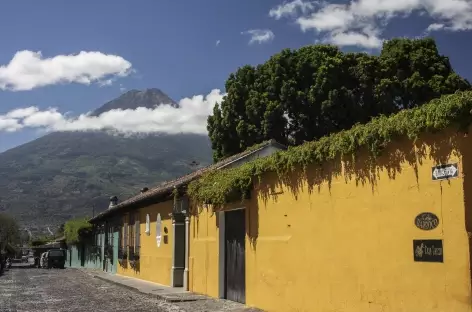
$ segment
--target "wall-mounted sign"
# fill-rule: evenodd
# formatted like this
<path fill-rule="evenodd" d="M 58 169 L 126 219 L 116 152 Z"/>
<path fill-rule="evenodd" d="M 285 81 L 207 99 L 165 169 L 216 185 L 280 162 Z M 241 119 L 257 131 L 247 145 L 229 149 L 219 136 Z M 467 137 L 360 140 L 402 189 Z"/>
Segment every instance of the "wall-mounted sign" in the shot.
<path fill-rule="evenodd" d="M 416 216 L 415 220 L 415 224 L 419 229 L 424 230 L 431 230 L 436 228 L 439 224 L 439 218 L 434 214 L 429 212 L 425 212 Z"/>
<path fill-rule="evenodd" d="M 156 223 L 156 237 L 157 247 L 160 247 L 162 237 L 161 232 L 161 217 L 160 213 L 158 213 Z"/>
<path fill-rule="evenodd" d="M 443 262 L 443 240 L 413 240 L 414 262 Z"/>
<path fill-rule="evenodd" d="M 459 172 L 457 163 L 453 164 L 449 164 L 432 167 L 432 180 L 436 181 L 437 180 L 441 180 L 458 177 L 458 172 Z"/>
<path fill-rule="evenodd" d="M 146 235 L 148 235 L 149 237 L 150 233 L 150 216 L 148 213 L 146 216 L 146 224 L 145 231 Z"/>

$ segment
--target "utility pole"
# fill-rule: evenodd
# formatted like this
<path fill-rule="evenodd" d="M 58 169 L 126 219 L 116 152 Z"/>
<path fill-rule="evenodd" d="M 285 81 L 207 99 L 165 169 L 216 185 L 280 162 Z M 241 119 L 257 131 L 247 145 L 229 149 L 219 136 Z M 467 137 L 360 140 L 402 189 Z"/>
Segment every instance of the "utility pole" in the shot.
<path fill-rule="evenodd" d="M 92 208 L 92 218 L 94 218 L 95 206 L 93 203 Z"/>

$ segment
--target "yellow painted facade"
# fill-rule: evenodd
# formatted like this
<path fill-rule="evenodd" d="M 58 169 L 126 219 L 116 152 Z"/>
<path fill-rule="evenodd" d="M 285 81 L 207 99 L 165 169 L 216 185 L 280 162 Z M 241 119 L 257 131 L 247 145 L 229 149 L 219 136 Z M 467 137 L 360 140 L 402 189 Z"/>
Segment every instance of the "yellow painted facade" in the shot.
<path fill-rule="evenodd" d="M 190 219 L 189 256 L 189 289 L 190 291 L 204 294 L 218 298 L 218 236 L 217 215 L 206 209 L 202 209 L 199 215 L 192 215 Z"/>
<path fill-rule="evenodd" d="M 362 155 L 358 155 L 355 162 L 339 162 L 325 165 L 322 169 L 310 168 L 302 180 L 293 177 L 293 183 L 283 183 L 274 175 L 266 174 L 246 204 L 246 304 L 271 312 L 334 311 L 365 312 L 472 311 L 469 235 L 467 231 L 471 232 L 472 182 L 464 179 L 467 174 L 472 178 L 472 141 L 465 136 L 448 133 L 425 136 L 421 142 L 404 141 L 392 144 L 376 161 L 376 167 L 371 170 L 367 168 Z M 203 209 L 191 218 L 190 235 L 190 290 L 218 297 L 218 216 Z M 413 257 L 413 239 L 443 239 L 444 263 L 414 262 Z M 432 167 L 440 163 L 455 163 L 459 164 L 459 177 L 448 181 L 432 181 Z M 432 212 L 440 218 L 439 226 L 431 231 L 420 230 L 414 224 L 415 217 L 422 212 Z"/>
<path fill-rule="evenodd" d="M 153 282 L 169 286 L 171 282 L 172 252 L 172 219 L 168 216 L 172 211 L 174 201 L 170 200 L 139 209 L 140 227 L 140 259 L 139 270 L 135 270 L 128 264 L 123 267 L 118 263 L 117 274 Z M 162 238 L 160 247 L 157 247 L 156 236 L 156 223 L 158 212 L 161 216 L 161 228 Z M 146 227 L 146 215 L 150 214 L 150 231 L 149 235 L 145 233 Z M 129 217 L 125 216 L 126 223 Z"/>

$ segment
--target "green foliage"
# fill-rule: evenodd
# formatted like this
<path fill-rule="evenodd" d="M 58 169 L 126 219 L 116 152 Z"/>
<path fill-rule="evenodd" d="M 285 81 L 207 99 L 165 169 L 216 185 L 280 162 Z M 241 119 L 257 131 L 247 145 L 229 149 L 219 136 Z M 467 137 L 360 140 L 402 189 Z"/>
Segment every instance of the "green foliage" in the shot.
<path fill-rule="evenodd" d="M 470 83 L 455 73 L 450 64 L 448 58 L 439 54 L 434 40 L 430 38 L 416 40 L 406 39 L 394 39 L 385 43 L 379 56 L 374 56 L 363 53 L 344 53 L 336 47 L 325 45 L 306 46 L 297 50 L 285 50 L 273 56 L 265 63 L 256 67 L 246 65 L 230 75 L 226 83 L 227 95 L 220 105 L 215 106 L 213 115 L 209 117 L 207 126 L 212 143 L 213 155 L 215 161 L 238 153 L 255 144 L 272 138 L 285 145 L 299 145 L 307 141 L 312 141 L 338 131 L 349 129 L 357 123 L 365 123 L 370 121 L 372 117 L 392 114 L 404 109 L 414 108 L 442 95 L 471 89 Z"/>
<path fill-rule="evenodd" d="M 40 236 L 33 239 L 32 240 L 30 244 L 32 246 L 40 246 L 52 241 L 54 238 L 53 236 L 49 235 L 43 235 L 45 236 Z"/>
<path fill-rule="evenodd" d="M 21 237 L 18 224 L 14 218 L 4 213 L 0 213 L 0 247 L 7 243 L 10 244 L 15 245 L 19 243 Z"/>
<path fill-rule="evenodd" d="M 446 95 L 432 101 L 428 104 L 408 110 L 403 110 L 392 116 L 381 116 L 374 118 L 367 124 L 357 124 L 349 130 L 341 131 L 311 142 L 279 152 L 269 157 L 261 158 L 238 167 L 224 170 L 210 172 L 198 180 L 191 182 L 188 188 L 188 195 L 199 203 L 212 204 L 218 206 L 234 200 L 234 195 L 245 195 L 250 191 L 253 185 L 253 179 L 258 177 L 267 172 L 276 172 L 280 177 L 298 168 L 305 168 L 311 164 L 320 164 L 340 157 L 352 155 L 360 148 L 365 148 L 375 157 L 393 140 L 406 137 L 410 139 L 416 139 L 421 133 L 439 131 L 449 127 L 455 126 L 462 129 L 472 123 L 472 91 L 465 91 L 450 95 Z"/>
<path fill-rule="evenodd" d="M 88 222 L 88 218 L 76 218 L 78 219 L 73 219 L 66 222 L 64 226 L 64 234 L 66 239 L 66 243 L 69 244 L 73 244 L 77 243 L 82 240 L 81 239 L 81 233 L 92 229 L 92 225 Z"/>

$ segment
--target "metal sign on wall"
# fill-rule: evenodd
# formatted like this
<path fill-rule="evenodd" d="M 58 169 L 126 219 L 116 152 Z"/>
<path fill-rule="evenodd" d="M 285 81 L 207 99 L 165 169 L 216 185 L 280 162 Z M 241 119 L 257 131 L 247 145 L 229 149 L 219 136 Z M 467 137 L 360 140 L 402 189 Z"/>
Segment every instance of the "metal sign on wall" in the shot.
<path fill-rule="evenodd" d="M 422 230 L 426 230 L 426 231 L 435 229 L 439 224 L 439 219 L 435 214 L 428 212 L 423 212 L 416 216 L 415 221 L 415 223 L 416 227 Z"/>
<path fill-rule="evenodd" d="M 443 241 L 439 239 L 430 239 L 428 240 L 413 240 L 413 244 L 414 260 L 416 262 L 438 262 L 443 263 Z"/>
<path fill-rule="evenodd" d="M 438 180 L 442 180 L 459 177 L 458 176 L 459 172 L 457 163 L 453 164 L 449 164 L 432 167 L 432 180 L 434 181 Z"/>

